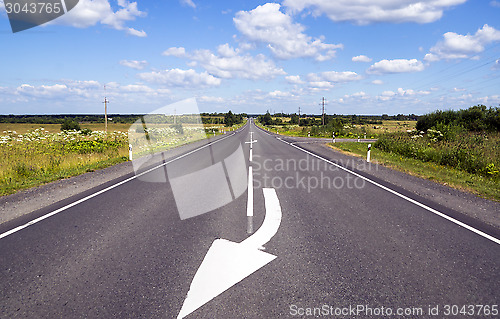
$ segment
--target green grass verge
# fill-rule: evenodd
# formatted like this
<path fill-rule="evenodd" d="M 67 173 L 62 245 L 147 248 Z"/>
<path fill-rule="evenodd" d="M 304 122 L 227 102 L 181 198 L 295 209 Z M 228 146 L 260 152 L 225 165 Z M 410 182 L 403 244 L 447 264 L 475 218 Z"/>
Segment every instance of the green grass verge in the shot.
<path fill-rule="evenodd" d="M 449 167 L 405 157 L 392 153 L 382 151 L 372 147 L 371 156 L 372 161 L 383 165 L 409 174 L 427 179 L 465 191 L 471 192 L 484 198 L 500 201 L 500 183 L 490 178 L 479 175 L 469 173 Z M 343 142 L 330 143 L 329 146 L 346 154 L 366 158 L 367 148 L 367 143 Z"/>
<path fill-rule="evenodd" d="M 124 162 L 128 161 L 128 157 L 121 156 L 118 157 L 87 164 L 82 165 L 59 170 L 55 173 L 49 172 L 43 175 L 39 175 L 22 179 L 23 180 L 13 180 L 9 183 L 4 184 L 0 189 L 0 196 L 3 196 L 15 193 L 21 190 L 38 186 L 59 180 L 79 175 L 112 166 Z"/>

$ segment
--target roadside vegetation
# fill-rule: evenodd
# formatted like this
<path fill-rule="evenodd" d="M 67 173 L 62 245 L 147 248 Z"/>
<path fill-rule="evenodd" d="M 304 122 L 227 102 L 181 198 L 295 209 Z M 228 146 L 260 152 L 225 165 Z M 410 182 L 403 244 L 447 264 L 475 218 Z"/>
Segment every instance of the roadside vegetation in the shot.
<path fill-rule="evenodd" d="M 265 115 L 258 116 L 256 124 L 270 131 L 280 134 L 291 136 L 332 138 L 333 134 L 338 138 L 376 138 L 382 134 L 393 132 L 397 132 L 404 131 L 415 128 L 417 116 L 412 114 L 391 116 L 386 115 L 376 116 L 340 115 L 325 115 L 324 122 L 322 117 L 318 115 L 301 115 L 300 117 L 296 114 L 276 114 L 272 116 L 268 111 Z"/>
<path fill-rule="evenodd" d="M 458 111 L 438 111 L 420 117 L 415 129 L 404 132 L 388 133 L 379 136 L 377 142 L 373 144 L 372 158 L 382 163 L 417 175 L 471 191 L 486 197 L 500 200 L 500 108 L 490 108 L 481 105 Z M 366 157 L 366 144 L 352 143 L 336 143 L 332 147 Z"/>
<path fill-rule="evenodd" d="M 108 133 L 104 132 L 104 125 L 99 116 L 74 116 L 70 115 L 38 116 L 0 116 L 0 196 L 14 193 L 18 190 L 36 186 L 53 181 L 81 174 L 114 165 L 129 160 L 129 138 L 128 131 L 132 123 L 139 119 L 138 115 L 123 116 L 119 122 L 108 122 Z M 199 138 L 209 137 L 226 133 L 244 125 L 245 115 L 229 113 L 202 114 L 203 127 L 206 134 Z M 189 125 L 177 124 L 160 129 L 162 135 L 181 134 L 190 130 Z M 184 143 L 180 140 L 171 139 L 167 148 L 173 148 Z M 78 119 L 91 120 L 97 118 L 96 122 L 77 122 Z"/>

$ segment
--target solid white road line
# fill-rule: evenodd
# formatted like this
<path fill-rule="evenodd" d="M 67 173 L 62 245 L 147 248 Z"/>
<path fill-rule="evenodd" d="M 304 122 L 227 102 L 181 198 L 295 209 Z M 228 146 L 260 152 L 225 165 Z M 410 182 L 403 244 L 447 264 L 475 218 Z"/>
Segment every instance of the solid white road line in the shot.
<path fill-rule="evenodd" d="M 395 191 L 372 180 L 348 169 L 313 153 L 294 145 L 279 138 L 276 139 L 308 154 L 324 161 L 360 178 L 391 193 L 414 204 L 431 212 L 454 223 L 471 231 L 483 237 L 496 243 L 496 244 L 500 244 L 500 240 L 477 229 L 436 210 L 428 206 Z"/>
<path fill-rule="evenodd" d="M 265 201 L 265 207 L 266 213 L 264 221 L 260 227 L 255 234 L 242 241 L 241 244 L 251 248 L 257 248 L 261 247 L 268 242 L 277 232 L 281 223 L 282 215 L 280 204 L 276 192 L 274 188 L 263 188 L 264 197 Z"/>
<path fill-rule="evenodd" d="M 58 209 L 35 219 L 23 225 L 19 226 L 1 234 L 0 235 L 0 239 L 5 237 L 30 226 L 43 220 L 59 213 L 67 209 L 77 205 L 92 198 L 110 190 L 128 182 L 134 179 L 173 162 L 189 155 L 211 145 L 219 142 L 230 137 L 235 135 L 236 133 L 231 134 L 218 140 L 207 144 L 194 150 L 180 156 L 157 166 L 127 179 L 117 183 L 97 192 L 92 194 Z"/>
<path fill-rule="evenodd" d="M 249 166 L 248 181 L 248 188 L 247 211 L 247 216 L 249 217 L 254 215 L 253 212 L 253 171 L 252 166 Z"/>

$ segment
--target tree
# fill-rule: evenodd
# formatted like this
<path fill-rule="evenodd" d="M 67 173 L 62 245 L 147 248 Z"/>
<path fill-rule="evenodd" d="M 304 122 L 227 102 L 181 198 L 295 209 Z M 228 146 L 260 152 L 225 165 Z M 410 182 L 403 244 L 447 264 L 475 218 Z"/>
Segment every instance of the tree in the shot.
<path fill-rule="evenodd" d="M 70 119 L 65 119 L 61 125 L 61 131 L 73 130 L 77 130 L 77 131 L 81 130 L 79 123 Z"/>
<path fill-rule="evenodd" d="M 231 109 L 229 112 L 225 114 L 224 119 L 225 126 L 228 127 L 233 126 L 234 123 L 235 125 L 237 121 L 235 115 L 232 113 Z"/>

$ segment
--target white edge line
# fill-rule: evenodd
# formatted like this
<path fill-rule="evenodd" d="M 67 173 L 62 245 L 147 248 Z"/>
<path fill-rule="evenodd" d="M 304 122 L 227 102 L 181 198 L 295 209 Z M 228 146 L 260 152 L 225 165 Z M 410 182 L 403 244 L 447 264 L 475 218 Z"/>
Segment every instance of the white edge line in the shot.
<path fill-rule="evenodd" d="M 304 152 L 310 155 L 320 159 L 345 171 L 350 173 L 387 191 L 429 211 L 435 214 L 469 230 L 475 233 L 500 245 L 500 240 L 477 229 L 471 226 L 453 218 L 430 207 L 406 196 L 400 193 L 378 183 L 370 179 L 348 169 L 313 153 L 303 149 L 297 146 L 287 142 L 278 137 L 277 138 L 278 140 Z"/>
<path fill-rule="evenodd" d="M 25 224 L 21 225 L 1 234 L 0 235 L 0 239 L 5 237 L 30 226 L 43 220 L 59 213 L 67 209 L 77 205 L 92 198 L 112 189 L 117 187 L 134 179 L 150 172 L 173 162 L 191 154 L 211 145 L 219 142 L 225 139 L 235 135 L 237 131 L 233 131 L 233 133 L 227 136 L 217 140 L 209 143 L 169 161 L 161 164 L 148 170 L 122 181 L 117 183 L 97 192 L 90 195 L 51 212 L 32 220 Z"/>

